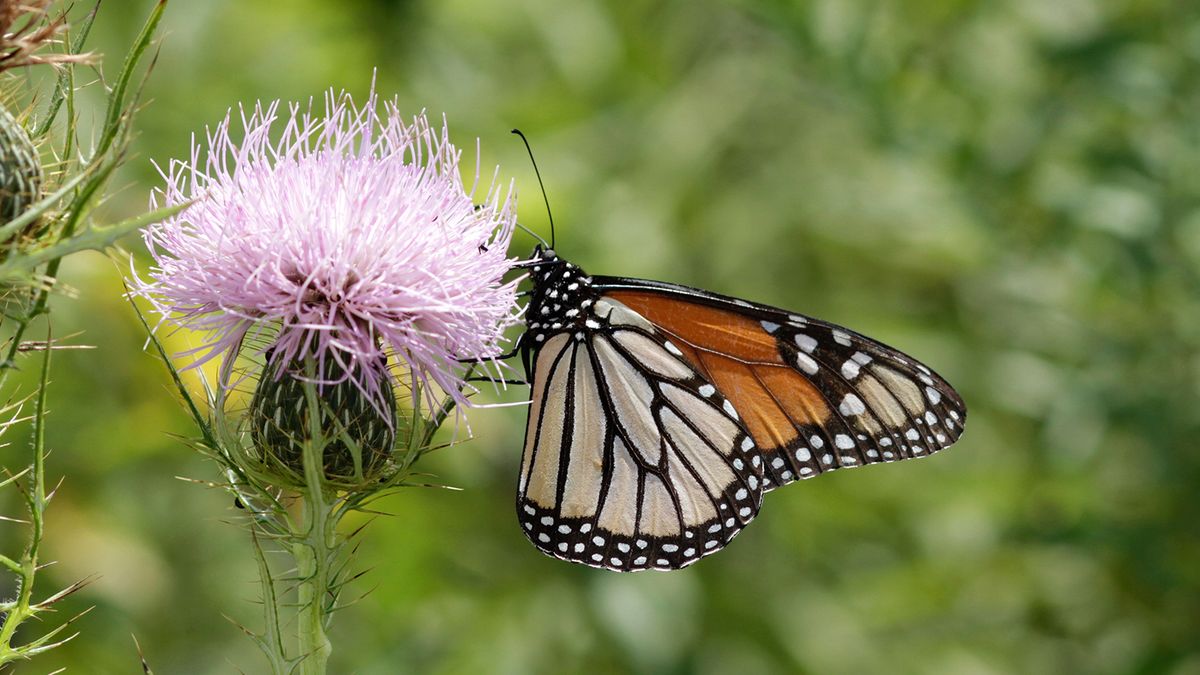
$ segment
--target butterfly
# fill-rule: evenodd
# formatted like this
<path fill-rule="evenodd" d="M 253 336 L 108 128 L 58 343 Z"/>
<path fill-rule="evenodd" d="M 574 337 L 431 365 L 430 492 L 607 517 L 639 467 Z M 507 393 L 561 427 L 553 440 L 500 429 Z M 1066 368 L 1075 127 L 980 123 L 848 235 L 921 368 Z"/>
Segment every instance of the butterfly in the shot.
<path fill-rule="evenodd" d="M 944 379 L 911 357 L 858 333 L 805 315 L 675 284 L 629 278 L 592 276 L 539 243 L 526 264 L 532 282 L 526 314 L 526 330 L 517 344 L 532 390 L 516 505 L 523 532 L 538 549 L 555 558 L 616 571 L 680 569 L 723 548 L 758 515 L 765 491 L 838 469 L 926 456 L 953 444 L 961 436 L 967 410 L 961 398 Z"/>

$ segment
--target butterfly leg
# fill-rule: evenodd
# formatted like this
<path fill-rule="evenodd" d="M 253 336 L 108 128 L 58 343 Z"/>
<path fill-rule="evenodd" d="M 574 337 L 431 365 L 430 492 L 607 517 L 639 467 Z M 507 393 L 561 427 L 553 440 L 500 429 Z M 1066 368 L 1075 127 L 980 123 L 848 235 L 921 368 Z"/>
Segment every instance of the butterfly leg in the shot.
<path fill-rule="evenodd" d="M 485 376 L 473 376 L 465 379 L 466 382 L 488 382 L 512 386 L 528 386 L 529 382 L 522 380 L 515 380 L 503 378 L 492 378 Z"/>
<path fill-rule="evenodd" d="M 466 364 L 481 364 L 493 361 L 501 361 L 506 360 L 515 356 L 521 351 L 524 333 L 516 339 L 512 348 L 508 351 L 499 355 L 485 358 L 465 359 L 458 359 L 456 362 Z"/>

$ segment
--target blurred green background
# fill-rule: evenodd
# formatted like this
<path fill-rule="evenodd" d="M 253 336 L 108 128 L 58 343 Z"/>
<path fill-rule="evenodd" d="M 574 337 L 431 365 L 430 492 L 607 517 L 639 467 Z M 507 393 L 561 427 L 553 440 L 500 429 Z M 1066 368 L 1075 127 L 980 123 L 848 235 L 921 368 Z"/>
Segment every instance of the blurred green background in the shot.
<path fill-rule="evenodd" d="M 330 86 L 364 95 L 377 68 L 378 89 L 408 109 L 446 115 L 461 148 L 481 138 L 485 171 L 496 164 L 520 186 L 522 223 L 545 233 L 548 225 L 532 171 L 510 127 L 522 127 L 535 146 L 558 226 L 559 251 L 592 271 L 674 281 L 787 307 L 844 324 L 917 355 L 958 387 L 972 412 L 963 441 L 932 459 L 837 473 L 769 494 L 762 517 L 727 550 L 683 572 L 616 575 L 544 558 L 523 539 L 512 509 L 525 411 L 509 408 L 473 412 L 474 440 L 430 457 L 423 467 L 463 491 L 413 490 L 387 500 L 359 555 L 365 599 L 336 618 L 331 673 L 626 673 L 1200 673 L 1200 64 L 1200 12 L 1168 0 L 924 0 L 573 2 L 176 0 L 169 5 L 132 157 L 107 208 L 113 219 L 141 212 L 158 179 L 150 161 L 184 156 L 191 136 L 241 101 L 319 97 Z M 77 293 L 54 301 L 55 332 L 98 347 L 55 357 L 49 474 L 66 480 L 50 510 L 43 591 L 96 575 L 63 612 L 94 605 L 75 641 L 17 672 L 139 673 L 134 634 L 156 674 L 260 672 L 265 662 L 225 615 L 257 627 L 256 582 L 249 544 L 227 496 L 174 478 L 216 478 L 214 469 L 171 437 L 191 430 L 121 293 L 122 264 L 87 253 L 69 260 L 63 278 Z M 92 43 L 113 73 L 152 2 L 112 0 L 102 4 Z M 0 454 L 6 467 L 25 462 L 24 431 L 11 431 Z M 0 546 L 18 548 L 20 529 L 4 524 Z M 12 494 L 0 498 L 7 516 L 18 509 Z"/>

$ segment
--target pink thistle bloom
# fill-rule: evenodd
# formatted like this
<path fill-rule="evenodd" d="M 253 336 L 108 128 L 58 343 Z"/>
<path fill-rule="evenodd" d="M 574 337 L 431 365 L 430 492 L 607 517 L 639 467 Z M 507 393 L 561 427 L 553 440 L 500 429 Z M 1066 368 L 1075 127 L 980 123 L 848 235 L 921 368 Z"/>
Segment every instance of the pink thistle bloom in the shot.
<path fill-rule="evenodd" d="M 269 335 L 267 376 L 279 377 L 308 358 L 316 360 L 325 385 L 350 380 L 373 401 L 382 402 L 381 386 L 392 386 L 395 367 L 407 368 L 431 404 L 437 401 L 429 383 L 466 404 L 461 359 L 487 359 L 500 353 L 505 329 L 517 321 L 516 282 L 501 280 L 514 263 L 506 254 L 515 224 L 514 192 L 492 185 L 478 205 L 460 176 L 460 152 L 449 140 L 447 127 L 435 131 L 422 113 L 406 125 L 394 101 L 386 102 L 380 115 L 374 92 L 360 108 L 346 95 L 326 94 L 324 116 L 292 103 L 284 115 L 278 101 L 240 113 L 244 133 L 240 144 L 230 136 L 230 114 L 199 144 L 194 138 L 189 161 L 173 160 L 162 174 L 167 184 L 152 196 L 153 207 L 195 202 L 179 214 L 147 229 L 143 237 L 155 261 L 146 281 L 136 277 L 134 293 L 149 299 L 166 321 L 208 335 L 190 368 L 221 355 L 229 367 L 248 336 Z"/>

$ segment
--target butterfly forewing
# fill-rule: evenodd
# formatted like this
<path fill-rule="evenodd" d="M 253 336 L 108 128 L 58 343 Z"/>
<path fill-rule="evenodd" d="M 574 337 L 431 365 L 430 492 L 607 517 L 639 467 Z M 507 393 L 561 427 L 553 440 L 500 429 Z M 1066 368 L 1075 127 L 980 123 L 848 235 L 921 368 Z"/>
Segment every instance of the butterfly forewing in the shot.
<path fill-rule="evenodd" d="M 701 376 L 713 383 L 743 416 L 744 425 L 763 454 L 766 489 L 835 469 L 925 456 L 953 444 L 962 432 L 966 409 L 960 397 L 943 379 L 907 355 L 847 329 L 806 316 L 680 286 L 648 281 L 597 277 L 595 286 L 608 297 L 626 304 L 672 340 Z"/>
<path fill-rule="evenodd" d="M 581 330 L 543 330 L 533 369 L 533 396 L 519 486 L 518 509 L 523 529 L 537 547 L 552 556 L 593 566 L 625 571 L 643 569 L 679 569 L 723 547 L 757 514 L 764 485 L 762 456 L 731 402 L 688 360 L 681 349 L 643 317 L 615 300 L 604 298 L 580 306 L 588 318 Z"/>

